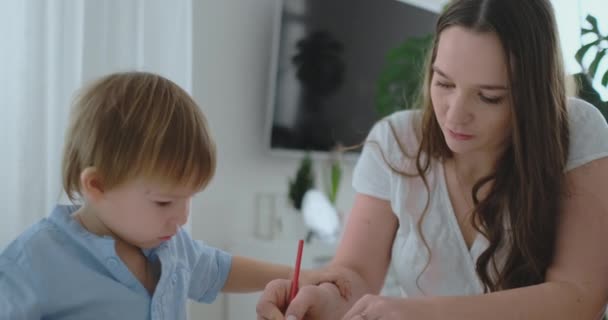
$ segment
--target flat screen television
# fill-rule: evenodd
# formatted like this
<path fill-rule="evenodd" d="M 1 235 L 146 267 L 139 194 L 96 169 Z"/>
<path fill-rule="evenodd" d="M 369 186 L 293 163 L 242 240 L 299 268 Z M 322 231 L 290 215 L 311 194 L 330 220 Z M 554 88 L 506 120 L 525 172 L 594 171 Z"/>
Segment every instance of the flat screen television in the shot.
<path fill-rule="evenodd" d="M 271 151 L 311 151 L 318 154 L 324 154 L 340 146 L 353 146 L 363 142 L 371 127 L 381 116 L 376 107 L 379 79 L 386 70 L 388 55 L 411 37 L 428 37 L 433 33 L 439 10 L 429 9 L 428 0 L 418 2 L 427 4 L 427 9 L 411 3 L 416 1 L 382 0 L 283 0 L 277 8 L 272 54 L 269 97 L 267 134 Z"/>

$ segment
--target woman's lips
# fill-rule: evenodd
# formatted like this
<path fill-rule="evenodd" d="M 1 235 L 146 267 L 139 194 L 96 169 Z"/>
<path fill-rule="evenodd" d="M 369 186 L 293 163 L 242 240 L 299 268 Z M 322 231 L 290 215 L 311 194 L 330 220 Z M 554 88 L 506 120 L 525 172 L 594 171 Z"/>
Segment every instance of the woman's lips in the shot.
<path fill-rule="evenodd" d="M 450 136 L 457 140 L 469 140 L 473 138 L 475 136 L 466 134 L 456 132 L 450 129 L 448 129 Z"/>

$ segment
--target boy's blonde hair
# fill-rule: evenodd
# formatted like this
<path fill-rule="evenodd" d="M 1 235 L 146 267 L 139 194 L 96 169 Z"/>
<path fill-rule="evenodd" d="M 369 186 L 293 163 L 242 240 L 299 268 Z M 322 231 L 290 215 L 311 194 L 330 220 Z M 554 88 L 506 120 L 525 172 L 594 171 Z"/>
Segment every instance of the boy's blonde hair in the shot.
<path fill-rule="evenodd" d="M 62 164 L 63 186 L 69 198 L 73 200 L 81 196 L 80 175 L 86 167 L 95 167 L 101 175 L 104 189 L 108 190 L 139 176 L 156 179 L 172 184 L 186 184 L 197 189 L 203 188 L 211 179 L 215 171 L 216 161 L 215 145 L 207 126 L 206 119 L 197 105 L 187 92 L 171 81 L 159 75 L 142 72 L 114 73 L 103 77 L 81 91 L 74 103 L 66 138 Z"/>

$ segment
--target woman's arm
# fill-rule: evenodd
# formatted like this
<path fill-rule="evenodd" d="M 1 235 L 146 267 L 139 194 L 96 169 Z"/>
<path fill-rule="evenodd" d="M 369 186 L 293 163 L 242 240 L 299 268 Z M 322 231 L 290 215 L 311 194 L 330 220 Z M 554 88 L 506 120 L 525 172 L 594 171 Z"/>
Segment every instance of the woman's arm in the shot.
<path fill-rule="evenodd" d="M 349 270 L 352 278 L 353 291 L 360 291 L 364 293 L 379 293 L 382 288 L 391 258 L 391 251 L 398 225 L 398 221 L 391 208 L 389 201 L 383 200 L 370 196 L 358 194 L 355 199 L 345 230 L 336 254 L 331 264 L 338 268 Z"/>
<path fill-rule="evenodd" d="M 352 296 L 347 299 L 340 298 L 336 290 L 329 284 L 321 287 L 327 299 L 325 304 L 327 308 L 327 313 L 321 311 L 321 319 L 336 319 L 337 316 L 341 317 L 359 298 L 366 294 L 378 294 L 382 288 L 391 258 L 391 249 L 398 226 L 398 221 L 392 210 L 388 201 L 357 193 L 346 227 L 335 256 L 330 265 L 333 270 L 345 276 L 351 287 Z M 286 314 L 292 311 L 288 309 Z"/>
<path fill-rule="evenodd" d="M 289 282 L 285 280 L 277 280 L 270 283 L 266 288 L 258 303 L 257 308 L 258 319 L 283 319 L 283 315 L 288 316 L 294 316 L 299 319 L 323 319 L 340 319 L 358 299 L 366 294 L 379 292 L 382 287 L 388 267 L 392 245 L 398 225 L 397 218 L 392 212 L 388 201 L 365 195 L 357 194 L 347 224 L 335 257 L 330 264 L 328 269 L 343 276 L 350 285 L 351 292 L 350 296 L 341 295 L 334 284 L 326 283 L 316 286 L 308 286 L 302 287 L 293 301 L 288 301 Z"/>
<path fill-rule="evenodd" d="M 546 283 L 538 285 L 477 296 L 449 297 L 430 297 L 410 299 L 401 299 L 397 302 L 379 297 L 366 297 L 356 304 L 344 319 L 355 319 L 362 311 L 372 319 L 393 319 L 387 311 L 387 305 L 399 310 L 400 319 L 432 320 L 446 319 L 457 320 L 484 319 L 505 320 L 509 319 L 596 320 L 600 318 L 608 300 L 608 158 L 603 158 L 570 171 L 567 175 L 569 194 L 563 198 L 563 210 L 558 235 L 555 260 L 547 273 Z"/>

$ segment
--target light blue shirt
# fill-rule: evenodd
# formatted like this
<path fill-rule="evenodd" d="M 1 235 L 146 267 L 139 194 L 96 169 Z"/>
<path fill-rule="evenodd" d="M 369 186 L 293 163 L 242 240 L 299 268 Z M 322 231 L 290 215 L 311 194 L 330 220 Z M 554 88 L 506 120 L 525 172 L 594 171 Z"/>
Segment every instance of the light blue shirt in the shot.
<path fill-rule="evenodd" d="M 152 297 L 116 254 L 114 240 L 109 237 L 100 237 L 86 231 L 70 214 L 78 208 L 74 206 L 57 206 L 49 217 L 44 219 L 30 228 L 9 245 L 0 255 L 0 320 L 41 319 L 83 320 L 104 319 L 186 319 L 186 303 L 188 298 L 201 302 L 212 303 L 224 285 L 233 260 L 229 254 L 194 240 L 182 229 L 176 236 L 154 249 L 142 251 L 152 261 L 159 258 L 162 273 Z"/>

